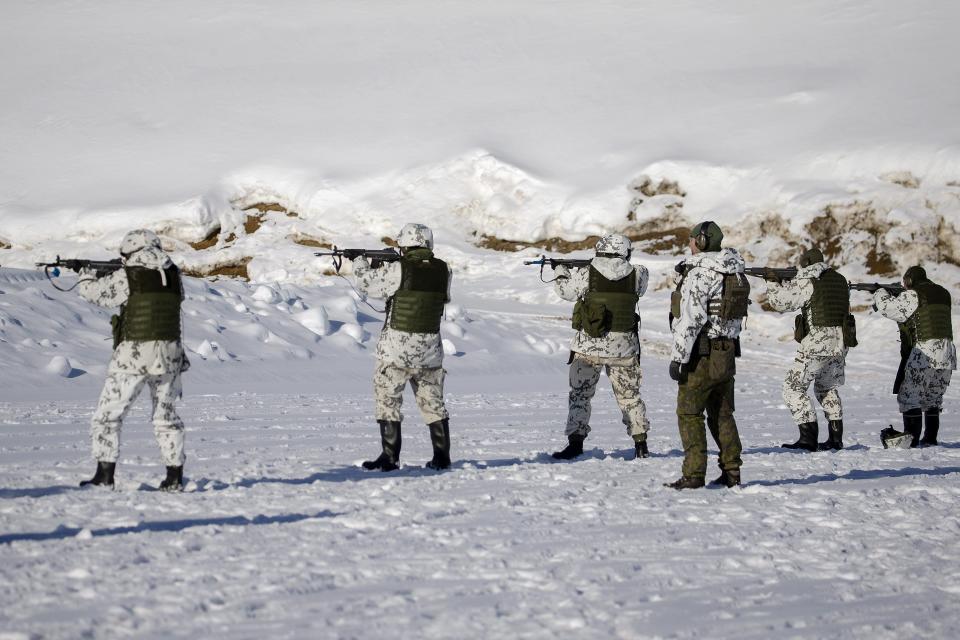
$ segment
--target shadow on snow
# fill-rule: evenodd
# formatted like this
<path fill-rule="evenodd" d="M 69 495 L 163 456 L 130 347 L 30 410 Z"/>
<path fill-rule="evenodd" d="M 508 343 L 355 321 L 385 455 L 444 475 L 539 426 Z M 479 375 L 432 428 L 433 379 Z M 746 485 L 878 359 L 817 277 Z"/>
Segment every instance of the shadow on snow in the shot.
<path fill-rule="evenodd" d="M 940 476 L 960 473 L 960 467 L 945 467 L 925 469 L 910 467 L 896 469 L 884 469 L 862 470 L 855 469 L 841 475 L 835 474 L 826 474 L 809 476 L 804 478 L 791 478 L 776 480 L 759 480 L 748 482 L 743 486 L 776 486 L 796 484 L 802 485 L 841 480 L 867 480 L 913 476 Z"/>
<path fill-rule="evenodd" d="M 210 526 L 248 526 L 278 524 L 287 524 L 316 519 L 333 517 L 340 514 L 325 510 L 314 514 L 300 514 L 258 515 L 251 518 L 244 516 L 231 516 L 148 522 L 141 522 L 135 525 L 94 529 L 90 531 L 93 537 L 99 537 L 150 532 L 179 532 L 190 528 Z M 0 535 L 0 544 L 7 544 L 20 541 L 37 541 L 60 540 L 74 537 L 84 529 L 77 527 L 61 526 L 54 530 L 47 532 L 27 532 Z"/>

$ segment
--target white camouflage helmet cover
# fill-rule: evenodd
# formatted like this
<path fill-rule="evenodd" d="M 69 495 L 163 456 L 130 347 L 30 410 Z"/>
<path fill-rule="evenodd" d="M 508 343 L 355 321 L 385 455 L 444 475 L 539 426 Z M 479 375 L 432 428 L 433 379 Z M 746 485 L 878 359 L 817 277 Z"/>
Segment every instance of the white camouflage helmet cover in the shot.
<path fill-rule="evenodd" d="M 596 254 L 602 254 L 619 256 L 623 258 L 627 258 L 632 248 L 632 242 L 627 236 L 620 234 L 610 234 L 601 238 L 596 245 Z"/>
<path fill-rule="evenodd" d="M 396 237 L 397 245 L 402 248 L 418 247 L 433 248 L 433 234 L 430 228 L 425 225 L 417 223 L 406 223 Z"/>
<path fill-rule="evenodd" d="M 161 242 L 158 236 L 152 231 L 145 229 L 137 229 L 129 232 L 124 236 L 120 246 L 120 253 L 125 256 L 129 256 L 145 248 L 150 247 L 161 249 Z"/>

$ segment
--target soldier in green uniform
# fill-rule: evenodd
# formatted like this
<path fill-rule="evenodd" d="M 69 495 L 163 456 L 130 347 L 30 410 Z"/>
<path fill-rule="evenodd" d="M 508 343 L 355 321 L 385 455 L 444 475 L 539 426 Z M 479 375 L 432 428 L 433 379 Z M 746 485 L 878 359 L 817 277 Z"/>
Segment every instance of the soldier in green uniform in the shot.
<path fill-rule="evenodd" d="M 382 451 L 378 458 L 363 463 L 364 468 L 391 471 L 398 468 L 402 441 L 401 430 L 402 419 L 401 408 L 403 391 L 408 381 L 412 388 L 420 411 L 429 428 L 433 449 L 433 459 L 426 465 L 432 469 L 445 469 L 451 466 L 449 420 L 443 397 L 445 371 L 442 367 L 443 349 L 439 331 L 444 307 L 450 299 L 451 272 L 446 263 L 433 255 L 433 232 L 423 224 L 406 224 L 397 237 L 402 256 L 400 261 L 374 266 L 364 257 L 355 258 L 353 266 L 359 290 L 366 295 L 387 300 L 387 313 L 376 351 L 377 364 L 374 379 L 376 418 L 380 427 Z"/>
<path fill-rule="evenodd" d="M 673 343 L 669 373 L 678 383 L 677 410 L 679 430 L 685 455 L 680 479 L 665 485 L 679 490 L 704 487 L 706 471 L 706 437 L 704 414 L 711 433 L 719 448 L 720 476 L 710 483 L 731 487 L 741 483 L 741 445 L 734 415 L 734 392 L 735 360 L 739 350 L 739 335 L 749 302 L 749 285 L 744 274 L 744 262 L 737 250 L 721 247 L 723 232 L 715 222 L 705 221 L 691 229 L 690 248 L 692 255 L 677 267 L 680 278 L 671 302 L 671 327 Z"/>
<path fill-rule="evenodd" d="M 903 416 L 904 430 L 911 438 L 910 446 L 937 445 L 943 397 L 958 363 L 953 338 L 951 297 L 947 289 L 930 281 L 924 269 L 918 265 L 908 268 L 903 277 L 904 292 L 896 296 L 881 288 L 874 293 L 874 306 L 885 317 L 899 323 L 902 341 L 902 375 L 899 376 L 893 392 L 897 394 L 899 409 Z"/>

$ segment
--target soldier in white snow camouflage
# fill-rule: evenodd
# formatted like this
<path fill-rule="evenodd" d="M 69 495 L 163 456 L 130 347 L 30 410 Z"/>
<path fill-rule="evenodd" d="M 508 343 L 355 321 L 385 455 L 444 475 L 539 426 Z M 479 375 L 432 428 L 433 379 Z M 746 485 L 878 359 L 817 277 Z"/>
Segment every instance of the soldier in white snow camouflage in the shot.
<path fill-rule="evenodd" d="M 644 266 L 630 264 L 631 242 L 625 235 L 613 234 L 601 238 L 596 245 L 596 255 L 587 267 L 571 269 L 563 264 L 556 267 L 555 290 L 562 299 L 578 302 L 574 312 L 574 325 L 578 330 L 572 341 L 569 380 L 568 418 L 565 433 L 568 439 L 567 447 L 553 454 L 557 459 L 570 459 L 582 454 L 584 441 L 590 431 L 591 402 L 602 370 L 606 371 L 622 414 L 622 420 L 634 442 L 636 459 L 648 457 L 647 438 L 649 423 L 640 391 L 642 375 L 639 359 L 640 352 L 636 304 L 648 286 L 648 271 Z"/>
<path fill-rule="evenodd" d="M 768 302 L 775 311 L 782 312 L 799 311 L 796 338 L 799 344 L 794 364 L 788 372 L 783 385 L 783 398 L 801 434 L 795 443 L 783 444 L 785 448 L 809 451 L 842 449 L 843 414 L 839 388 L 844 384 L 845 362 L 847 347 L 844 328 L 849 322 L 849 291 L 847 281 L 827 265 L 821 252 L 814 248 L 802 254 L 796 277 L 783 283 L 773 279 L 768 288 Z M 821 405 L 828 422 L 828 436 L 826 441 L 818 444 L 818 427 L 816 410 L 807 392 L 812 381 L 816 399 Z"/>
<path fill-rule="evenodd" d="M 386 316 L 376 349 L 377 364 L 374 379 L 376 416 L 381 432 L 382 452 L 378 458 L 364 463 L 364 468 L 390 471 L 398 468 L 401 445 L 402 395 L 408 381 L 411 385 L 422 417 L 428 425 L 435 456 L 426 466 L 435 469 L 444 469 L 450 466 L 449 421 L 443 398 L 445 372 L 442 367 L 443 351 L 439 329 L 444 306 L 450 299 L 451 272 L 447 264 L 433 256 L 433 232 L 423 224 L 406 224 L 396 239 L 402 255 L 400 261 L 372 264 L 363 256 L 352 261 L 358 288 L 364 295 L 387 300 Z"/>
<path fill-rule="evenodd" d="M 930 281 L 924 269 L 917 265 L 907 270 L 902 280 L 906 290 L 896 297 L 882 287 L 874 293 L 874 307 L 885 317 L 899 323 L 901 336 L 901 372 L 894 388 L 904 423 L 904 430 L 911 438 L 911 446 L 937 445 L 943 397 L 958 363 L 953 338 L 951 296 L 945 288 Z"/>
<path fill-rule="evenodd" d="M 721 247 L 723 233 L 717 224 L 708 221 L 697 225 L 691 231 L 690 248 L 693 255 L 678 265 L 679 281 L 671 300 L 670 320 L 673 337 L 670 377 L 678 382 L 677 410 L 679 431 L 685 454 L 681 478 L 667 485 L 678 490 L 704 487 L 706 471 L 706 436 L 704 420 L 718 446 L 721 475 L 711 483 L 730 487 L 740 484 L 741 445 L 734 415 L 734 381 L 739 344 L 738 339 L 749 302 L 749 285 L 745 280 L 743 259 L 735 249 Z"/>
<path fill-rule="evenodd" d="M 134 230 L 124 237 L 120 248 L 124 267 L 100 278 L 90 270 L 80 271 L 79 294 L 88 301 L 107 308 L 120 308 L 120 314 L 114 317 L 114 350 L 103 389 L 91 425 L 93 455 L 99 464 L 95 476 L 81 485 L 113 485 L 115 468 L 119 453 L 122 421 L 143 388 L 149 389 L 153 408 L 152 415 L 156 439 L 168 474 L 161 484 L 161 490 L 182 490 L 184 460 L 184 425 L 176 411 L 175 402 L 181 394 L 181 373 L 189 367 L 181 342 L 180 312 L 182 286 L 178 269 L 161 249 L 159 238 L 149 230 Z"/>

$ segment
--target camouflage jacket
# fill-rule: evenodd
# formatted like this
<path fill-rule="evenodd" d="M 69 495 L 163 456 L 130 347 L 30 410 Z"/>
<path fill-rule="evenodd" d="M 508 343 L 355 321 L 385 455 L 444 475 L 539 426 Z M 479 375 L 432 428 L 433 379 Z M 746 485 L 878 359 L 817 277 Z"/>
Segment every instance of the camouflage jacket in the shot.
<path fill-rule="evenodd" d="M 687 258 L 683 263 L 689 268 L 681 284 L 681 314 L 672 322 L 673 344 L 670 360 L 685 363 L 689 361 L 699 334 L 706 326 L 709 339 L 727 338 L 732 339 L 738 338 L 742 324 L 741 319 L 725 320 L 709 314 L 709 300 L 722 296 L 724 275 L 742 273 L 745 267 L 744 260 L 736 250 L 727 248 L 717 252 L 703 252 Z"/>
<path fill-rule="evenodd" d="M 809 305 L 814 295 L 814 287 L 812 280 L 817 279 L 822 273 L 830 268 L 826 263 L 821 262 L 799 269 L 795 279 L 787 281 L 780 285 L 773 283 L 768 283 L 768 301 L 775 311 L 783 313 L 802 309 L 809 328 L 809 333 L 798 346 L 797 355 L 816 357 L 826 357 L 845 356 L 847 350 L 844 346 L 842 327 L 818 327 L 813 325 Z"/>
<path fill-rule="evenodd" d="M 957 357 L 954 343 L 948 339 L 925 340 L 915 345 L 907 361 L 907 366 L 911 368 L 927 368 L 957 370 Z M 915 313 L 919 306 L 919 299 L 917 293 L 911 290 L 907 290 L 895 297 L 884 289 L 878 289 L 874 294 L 874 304 L 881 315 L 902 324 Z"/>
<path fill-rule="evenodd" d="M 186 371 L 189 366 L 181 340 L 173 341 L 121 341 L 114 351 L 108 369 L 109 373 L 122 373 L 134 375 L 162 375 Z M 120 269 L 98 279 L 90 270 L 82 270 L 78 288 L 79 296 L 92 303 L 107 308 L 121 307 L 129 298 L 129 287 L 126 270 Z M 146 248 L 131 255 L 124 263 L 128 266 L 137 266 L 161 270 L 169 267 L 173 264 L 165 253 L 155 248 Z"/>
<path fill-rule="evenodd" d="M 405 368 L 434 368 L 442 366 L 443 352 L 440 333 L 411 333 L 390 328 L 389 301 L 401 285 L 401 262 L 386 263 L 377 268 L 372 268 L 368 260 L 362 256 L 353 261 L 353 269 L 359 291 L 369 297 L 388 300 L 388 308 L 376 349 L 376 359 L 386 363 Z M 452 280 L 452 273 L 448 280 L 447 301 L 450 299 L 449 285 Z"/>
<path fill-rule="evenodd" d="M 639 354 L 640 349 L 638 335 L 633 332 L 611 332 L 601 338 L 593 338 L 579 330 L 572 339 L 571 350 L 589 356 L 605 358 L 622 358 Z M 633 265 L 623 258 L 596 257 L 591 260 L 591 264 L 607 279 L 617 281 L 629 276 L 632 271 L 636 270 L 636 292 L 641 297 L 646 291 L 649 277 L 647 269 L 640 265 Z M 564 300 L 575 301 L 586 295 L 589 287 L 589 268 L 575 268 L 571 271 L 567 266 L 559 266 L 556 270 L 555 291 Z"/>

